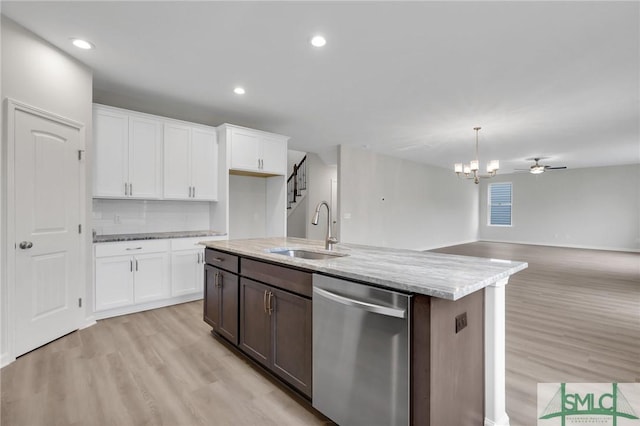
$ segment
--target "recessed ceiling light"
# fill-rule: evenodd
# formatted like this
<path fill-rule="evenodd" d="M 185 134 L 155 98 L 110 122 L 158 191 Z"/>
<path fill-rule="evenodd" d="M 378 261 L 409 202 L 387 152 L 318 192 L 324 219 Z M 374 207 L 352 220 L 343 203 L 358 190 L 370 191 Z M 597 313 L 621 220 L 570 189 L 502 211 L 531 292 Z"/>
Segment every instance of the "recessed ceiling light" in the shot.
<path fill-rule="evenodd" d="M 90 49 L 94 48 L 93 44 L 85 40 L 76 38 L 73 38 L 72 41 L 73 45 L 79 48 L 87 50 Z"/>
<path fill-rule="evenodd" d="M 326 40 L 323 36 L 317 35 L 311 39 L 311 44 L 315 47 L 322 47 L 326 45 Z"/>
<path fill-rule="evenodd" d="M 234 87 L 234 93 L 240 95 L 242 95 L 246 93 L 244 88 L 240 87 L 236 87 L 235 89 Z"/>

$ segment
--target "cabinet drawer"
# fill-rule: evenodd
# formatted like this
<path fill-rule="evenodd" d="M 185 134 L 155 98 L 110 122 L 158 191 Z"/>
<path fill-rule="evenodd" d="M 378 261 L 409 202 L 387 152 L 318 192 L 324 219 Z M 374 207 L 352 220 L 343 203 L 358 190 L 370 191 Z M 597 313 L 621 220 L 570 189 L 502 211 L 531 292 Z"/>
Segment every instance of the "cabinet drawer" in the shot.
<path fill-rule="evenodd" d="M 171 250 L 173 251 L 180 250 L 184 250 L 203 249 L 206 247 L 198 243 L 205 241 L 209 237 L 203 236 L 205 237 L 176 238 L 171 240 Z"/>
<path fill-rule="evenodd" d="M 311 273 L 285 267 L 244 258 L 241 258 L 241 275 L 265 283 L 311 298 L 312 292 L 312 275 Z"/>
<path fill-rule="evenodd" d="M 124 242 L 102 243 L 95 244 L 95 258 L 110 256 L 127 255 L 131 255 L 147 253 L 165 252 L 169 251 L 169 241 L 165 239 L 159 240 L 136 240 Z"/>
<path fill-rule="evenodd" d="M 234 255 L 219 251 L 211 249 L 206 249 L 205 254 L 205 259 L 206 263 L 218 268 L 224 269 L 230 272 L 238 273 L 238 257 Z"/>

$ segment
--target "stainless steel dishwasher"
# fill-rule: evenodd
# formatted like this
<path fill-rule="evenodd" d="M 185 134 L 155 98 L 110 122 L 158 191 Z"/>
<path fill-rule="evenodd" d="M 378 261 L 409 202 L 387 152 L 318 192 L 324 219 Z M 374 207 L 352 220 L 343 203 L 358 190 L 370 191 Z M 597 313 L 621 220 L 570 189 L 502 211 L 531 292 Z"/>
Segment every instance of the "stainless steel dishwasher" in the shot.
<path fill-rule="evenodd" d="M 312 406 L 341 426 L 362 425 L 409 425 L 409 318 L 410 296 L 348 281 L 314 274 L 313 284 L 313 383 Z"/>

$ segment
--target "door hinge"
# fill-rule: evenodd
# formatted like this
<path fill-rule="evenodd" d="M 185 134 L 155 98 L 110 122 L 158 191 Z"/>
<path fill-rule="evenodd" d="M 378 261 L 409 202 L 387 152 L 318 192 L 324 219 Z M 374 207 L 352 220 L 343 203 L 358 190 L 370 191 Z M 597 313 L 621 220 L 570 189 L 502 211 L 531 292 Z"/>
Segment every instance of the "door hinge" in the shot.
<path fill-rule="evenodd" d="M 82 160 L 83 153 L 86 151 L 82 150 L 78 150 L 78 160 Z"/>
<path fill-rule="evenodd" d="M 78 226 L 78 233 L 81 234 L 82 232 L 82 226 L 80 223 Z"/>
<path fill-rule="evenodd" d="M 82 306 L 82 298 L 79 298 L 78 301 L 78 307 L 81 308 Z"/>

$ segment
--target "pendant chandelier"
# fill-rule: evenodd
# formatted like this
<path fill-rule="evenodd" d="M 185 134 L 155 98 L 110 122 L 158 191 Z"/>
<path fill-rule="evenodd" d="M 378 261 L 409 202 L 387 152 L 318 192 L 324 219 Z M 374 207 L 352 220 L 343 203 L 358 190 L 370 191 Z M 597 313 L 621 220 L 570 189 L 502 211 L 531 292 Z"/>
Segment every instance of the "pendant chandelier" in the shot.
<path fill-rule="evenodd" d="M 458 177 L 463 177 L 460 175 L 464 174 L 464 177 L 468 179 L 473 179 L 476 184 L 478 184 L 481 178 L 490 178 L 496 175 L 499 168 L 499 160 L 491 160 L 486 166 L 487 175 L 483 175 L 479 174 L 478 147 L 478 133 L 481 127 L 474 127 L 476 134 L 475 155 L 475 159 L 470 161 L 469 164 L 457 163 L 454 166 L 454 170 Z"/>

